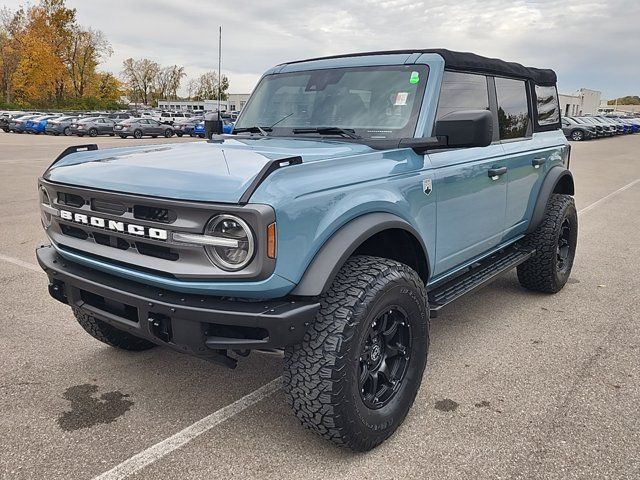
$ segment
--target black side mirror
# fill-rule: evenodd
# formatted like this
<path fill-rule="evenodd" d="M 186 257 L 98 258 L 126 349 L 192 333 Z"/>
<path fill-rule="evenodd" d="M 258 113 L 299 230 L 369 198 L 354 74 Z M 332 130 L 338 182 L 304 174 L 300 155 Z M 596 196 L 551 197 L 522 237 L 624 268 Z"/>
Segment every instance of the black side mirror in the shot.
<path fill-rule="evenodd" d="M 482 147 L 490 145 L 493 139 L 493 117 L 491 112 L 487 110 L 465 110 L 448 113 L 435 123 L 434 136 L 446 138 L 446 148 Z"/>

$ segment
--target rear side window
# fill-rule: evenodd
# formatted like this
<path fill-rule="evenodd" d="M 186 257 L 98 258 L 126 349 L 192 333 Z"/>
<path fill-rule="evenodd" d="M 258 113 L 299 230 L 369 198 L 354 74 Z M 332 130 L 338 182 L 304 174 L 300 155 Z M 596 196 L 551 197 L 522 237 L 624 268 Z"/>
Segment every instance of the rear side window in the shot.
<path fill-rule="evenodd" d="M 463 110 L 489 110 L 489 105 L 488 90 L 486 77 L 482 75 L 445 71 L 442 84 L 436 117 L 437 120 L 452 112 Z"/>
<path fill-rule="evenodd" d="M 500 139 L 512 139 L 526 137 L 529 131 L 530 118 L 525 81 L 496 77 L 495 80 L 498 109 L 498 118 Z"/>
<path fill-rule="evenodd" d="M 560 119 L 559 102 L 556 88 L 552 86 L 540 86 L 536 85 L 535 87 L 538 121 L 538 125 L 553 125 L 558 123 Z"/>

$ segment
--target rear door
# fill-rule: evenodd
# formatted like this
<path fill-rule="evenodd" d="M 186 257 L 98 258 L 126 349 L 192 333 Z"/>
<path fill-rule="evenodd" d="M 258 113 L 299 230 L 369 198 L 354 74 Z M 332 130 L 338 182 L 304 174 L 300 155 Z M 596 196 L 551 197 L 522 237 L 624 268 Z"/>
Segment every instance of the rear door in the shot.
<path fill-rule="evenodd" d="M 436 246 L 434 276 L 438 276 L 464 264 L 497 246 L 502 239 L 504 230 L 507 180 L 503 149 L 498 139 L 494 137 L 494 142 L 488 147 L 454 149 L 429 152 L 429 158 L 435 170 L 433 190 L 437 196 Z M 448 113 L 460 110 L 476 110 L 480 109 L 495 110 L 490 107 L 495 101 L 490 96 L 490 79 L 483 75 L 445 71 L 436 117 L 436 121 Z"/>
<path fill-rule="evenodd" d="M 525 231 L 546 171 L 558 154 L 557 149 L 548 145 L 548 132 L 533 135 L 533 97 L 526 81 L 514 79 L 495 77 L 495 87 L 498 110 L 499 135 L 505 154 L 505 160 L 508 171 L 508 181 L 505 220 L 505 241 L 520 234 Z M 559 120 L 558 102 L 555 87 L 542 87 L 538 94 L 539 122 L 545 121 L 557 124 Z"/>

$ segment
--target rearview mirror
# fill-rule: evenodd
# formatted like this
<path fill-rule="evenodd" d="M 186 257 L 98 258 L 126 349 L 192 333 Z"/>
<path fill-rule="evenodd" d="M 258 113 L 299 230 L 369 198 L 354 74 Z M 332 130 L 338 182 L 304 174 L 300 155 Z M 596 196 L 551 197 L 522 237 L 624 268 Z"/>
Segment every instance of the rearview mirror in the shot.
<path fill-rule="evenodd" d="M 435 123 L 434 135 L 439 138 L 444 137 L 446 148 L 484 147 L 490 145 L 493 139 L 493 117 L 491 112 L 487 110 L 465 110 L 461 111 L 455 111 L 445 115 Z"/>

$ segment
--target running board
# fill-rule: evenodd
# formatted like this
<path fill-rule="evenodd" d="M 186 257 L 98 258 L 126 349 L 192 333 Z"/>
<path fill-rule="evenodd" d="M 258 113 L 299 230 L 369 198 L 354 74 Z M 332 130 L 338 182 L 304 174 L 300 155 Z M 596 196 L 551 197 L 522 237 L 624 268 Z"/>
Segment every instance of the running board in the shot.
<path fill-rule="evenodd" d="M 535 253 L 535 249 L 525 249 L 521 247 L 511 246 L 473 265 L 463 274 L 441 285 L 437 285 L 428 292 L 429 307 L 431 318 L 436 317 L 440 309 L 462 296 L 484 285 L 527 260 Z"/>

